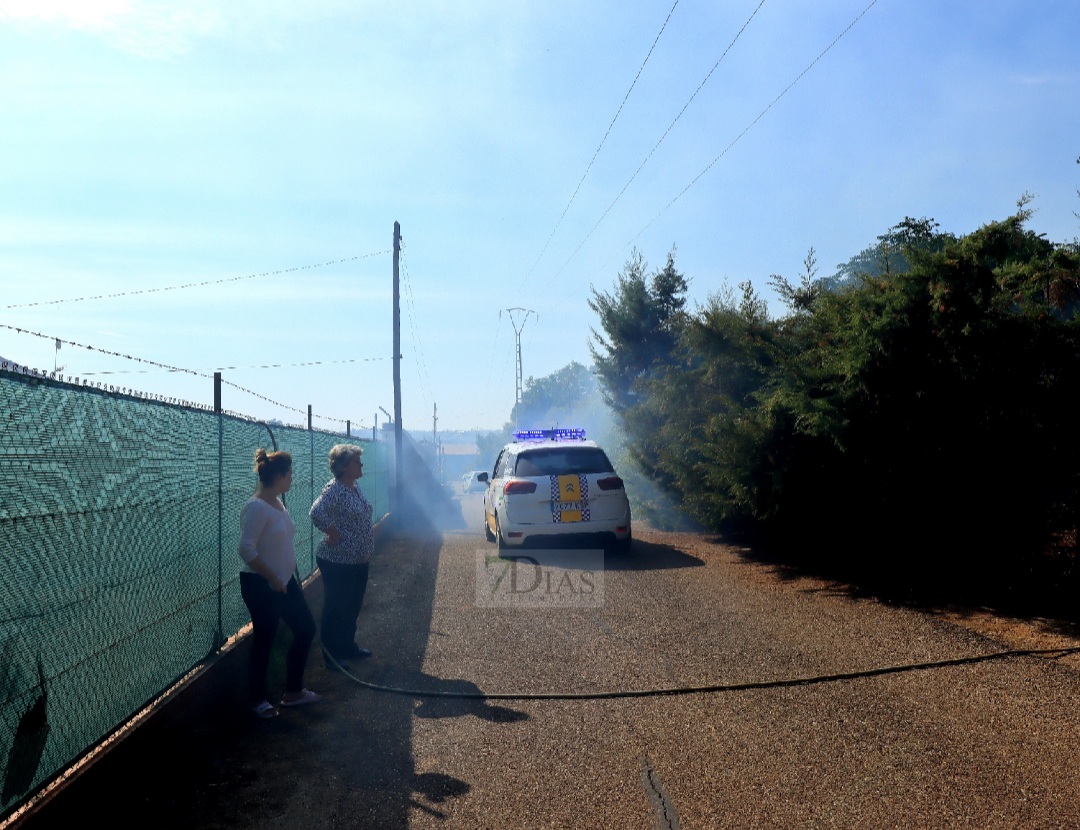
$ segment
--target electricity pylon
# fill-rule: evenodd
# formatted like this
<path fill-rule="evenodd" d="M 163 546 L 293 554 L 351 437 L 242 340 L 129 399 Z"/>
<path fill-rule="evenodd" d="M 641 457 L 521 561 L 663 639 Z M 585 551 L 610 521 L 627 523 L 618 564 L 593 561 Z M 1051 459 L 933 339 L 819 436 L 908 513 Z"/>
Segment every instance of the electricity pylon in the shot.
<path fill-rule="evenodd" d="M 516 374 L 515 397 L 515 406 L 521 402 L 522 390 L 522 379 L 523 379 L 520 335 L 525 323 L 530 315 L 534 315 L 538 316 L 535 311 L 519 307 L 506 309 L 510 317 L 512 325 L 515 331 L 516 351 Z M 514 316 L 515 312 L 525 315 L 521 319 L 519 325 Z"/>

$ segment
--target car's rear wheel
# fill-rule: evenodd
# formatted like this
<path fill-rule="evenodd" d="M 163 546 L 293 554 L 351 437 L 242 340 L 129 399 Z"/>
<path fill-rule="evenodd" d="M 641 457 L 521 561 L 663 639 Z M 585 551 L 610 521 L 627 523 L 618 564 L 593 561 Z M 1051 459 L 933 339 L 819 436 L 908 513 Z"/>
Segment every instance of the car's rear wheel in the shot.
<path fill-rule="evenodd" d="M 508 546 L 504 538 L 499 520 L 497 511 L 495 514 L 495 535 L 497 544 L 500 551 L 507 549 Z"/>
<path fill-rule="evenodd" d="M 488 522 L 487 516 L 485 513 L 484 522 L 484 529 L 485 537 L 488 542 L 494 542 L 496 538 L 492 531 L 490 526 Z"/>

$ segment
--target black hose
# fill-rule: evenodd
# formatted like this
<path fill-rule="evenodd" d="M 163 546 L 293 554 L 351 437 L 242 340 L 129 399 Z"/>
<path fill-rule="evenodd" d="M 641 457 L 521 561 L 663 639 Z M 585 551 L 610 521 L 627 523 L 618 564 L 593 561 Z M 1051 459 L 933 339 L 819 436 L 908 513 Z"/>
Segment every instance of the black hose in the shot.
<path fill-rule="evenodd" d="M 1080 652 L 1080 647 L 1049 649 L 1015 649 L 946 660 L 893 666 L 826 675 L 741 683 L 599 692 L 569 693 L 552 692 L 540 693 L 492 693 L 405 689 L 373 683 L 357 677 L 326 653 L 326 659 L 357 684 L 375 691 L 412 697 L 481 700 L 591 700 L 732 692 L 819 684 L 914 671 L 943 668 L 1024 656 L 1054 655 L 1053 659 Z"/>

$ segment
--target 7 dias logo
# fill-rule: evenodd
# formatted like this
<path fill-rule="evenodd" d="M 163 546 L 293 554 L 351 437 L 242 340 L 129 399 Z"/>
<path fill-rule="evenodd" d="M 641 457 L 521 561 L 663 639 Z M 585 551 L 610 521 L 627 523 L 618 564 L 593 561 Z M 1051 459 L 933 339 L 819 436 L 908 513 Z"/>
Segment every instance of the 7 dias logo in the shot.
<path fill-rule="evenodd" d="M 568 608 L 599 607 L 603 606 L 603 578 L 604 550 L 529 550 L 496 556 L 484 551 L 476 551 L 476 602 L 478 607 Z"/>

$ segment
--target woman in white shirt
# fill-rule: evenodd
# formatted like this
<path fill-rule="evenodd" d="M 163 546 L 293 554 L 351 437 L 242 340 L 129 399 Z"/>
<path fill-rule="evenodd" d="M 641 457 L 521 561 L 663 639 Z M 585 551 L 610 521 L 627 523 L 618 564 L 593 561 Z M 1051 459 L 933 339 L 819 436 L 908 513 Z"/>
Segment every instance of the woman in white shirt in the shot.
<path fill-rule="evenodd" d="M 255 454 L 255 469 L 259 478 L 255 495 L 245 503 L 241 513 L 241 538 L 238 552 L 243 562 L 240 574 L 241 595 L 251 615 L 253 631 L 249 660 L 249 688 L 254 713 L 262 719 L 275 717 L 280 713 L 268 700 L 266 677 L 272 648 L 280 620 L 284 620 L 292 631 L 293 638 L 286 655 L 286 689 L 279 705 L 287 707 L 316 702 L 321 696 L 303 687 L 303 673 L 316 629 L 314 620 L 295 575 L 296 564 L 294 546 L 295 525 L 280 498 L 290 488 L 292 481 L 292 457 L 286 452 L 269 453 L 260 448 Z"/>

